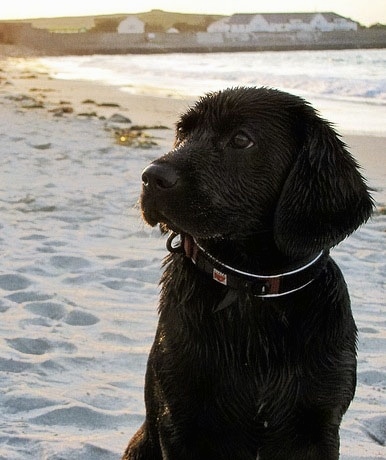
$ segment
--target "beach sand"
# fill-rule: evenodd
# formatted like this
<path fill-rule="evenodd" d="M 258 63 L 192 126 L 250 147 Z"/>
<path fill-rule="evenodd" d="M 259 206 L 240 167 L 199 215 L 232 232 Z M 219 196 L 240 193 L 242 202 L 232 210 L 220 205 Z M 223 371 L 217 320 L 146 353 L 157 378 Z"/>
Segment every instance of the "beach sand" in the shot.
<path fill-rule="evenodd" d="M 114 88 L 83 82 L 52 80 L 44 70 L 22 59 L 12 59 L 0 63 L 0 155 L 2 167 L 0 173 L 0 295 L 0 412 L 0 460 L 34 459 L 109 460 L 120 458 L 129 438 L 140 425 L 144 417 L 143 386 L 147 356 L 153 339 L 157 320 L 156 310 L 161 261 L 166 254 L 165 239 L 141 222 L 137 201 L 141 185 L 140 176 L 143 168 L 172 146 L 174 122 L 193 101 L 180 99 L 133 95 Z M 343 138 L 362 167 L 362 172 L 373 189 L 378 211 L 370 221 L 332 251 L 346 278 L 359 331 L 358 358 L 358 384 L 356 396 L 344 418 L 341 429 L 341 459 L 346 460 L 369 460 L 386 458 L 386 321 L 385 316 L 386 216 L 381 212 L 386 203 L 385 138 L 347 134 Z M 144 129 L 146 136 L 135 139 L 132 146 L 117 144 L 111 117 L 117 113 L 130 119 L 134 125 L 165 126 L 169 129 Z"/>

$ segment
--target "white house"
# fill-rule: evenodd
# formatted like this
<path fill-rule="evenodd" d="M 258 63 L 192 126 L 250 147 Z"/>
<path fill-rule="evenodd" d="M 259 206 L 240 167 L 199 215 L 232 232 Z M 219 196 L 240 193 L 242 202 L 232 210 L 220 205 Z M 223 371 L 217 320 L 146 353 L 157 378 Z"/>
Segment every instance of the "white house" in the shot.
<path fill-rule="evenodd" d="M 230 17 L 226 17 L 216 21 L 210 24 L 207 28 L 207 32 L 212 33 L 230 32 L 230 27 L 229 23 Z"/>
<path fill-rule="evenodd" d="M 144 33 L 145 31 L 145 23 L 138 18 L 134 16 L 130 16 L 120 22 L 117 29 L 118 33 L 124 34 L 133 33 Z"/>
<path fill-rule="evenodd" d="M 348 18 L 343 17 L 337 14 L 328 12 L 324 13 L 315 14 L 313 19 L 310 22 L 311 25 L 316 28 L 323 31 L 346 30 L 352 30 L 356 31 L 358 28 L 358 23 Z"/>
<path fill-rule="evenodd" d="M 238 33 L 261 32 L 278 32 L 317 31 L 357 30 L 359 24 L 349 19 L 333 13 L 262 13 L 260 14 L 235 14 L 227 18 L 224 18 L 209 25 L 207 31 L 211 33 L 222 32 Z"/>
<path fill-rule="evenodd" d="M 173 27 L 172 27 L 168 29 L 167 29 L 166 33 L 173 34 L 178 34 L 179 32 L 179 30 Z"/>
<path fill-rule="evenodd" d="M 357 30 L 358 24 L 351 20 L 343 17 L 334 13 L 311 13 L 265 14 L 259 15 L 264 18 L 269 25 L 269 31 L 276 32 L 309 31 L 309 32 L 318 31 L 329 32 L 327 31 L 350 30 Z"/>

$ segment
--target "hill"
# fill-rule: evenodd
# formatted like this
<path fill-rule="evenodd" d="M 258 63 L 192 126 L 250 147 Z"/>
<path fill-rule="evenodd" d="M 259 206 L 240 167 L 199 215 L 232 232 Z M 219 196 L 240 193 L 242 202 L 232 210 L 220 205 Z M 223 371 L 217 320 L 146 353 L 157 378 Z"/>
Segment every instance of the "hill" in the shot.
<path fill-rule="evenodd" d="M 55 32 L 61 32 L 66 31 L 71 32 L 91 30 L 100 31 L 115 31 L 119 22 L 129 16 L 135 16 L 142 20 L 146 25 L 148 30 L 165 30 L 177 25 L 185 25 L 185 31 L 206 29 L 207 25 L 214 21 L 220 19 L 225 16 L 218 15 L 188 14 L 173 12 L 167 12 L 159 9 L 146 12 L 131 14 L 123 14 L 74 17 L 44 18 L 25 19 L 11 22 L 28 22 L 35 28 L 44 29 Z"/>

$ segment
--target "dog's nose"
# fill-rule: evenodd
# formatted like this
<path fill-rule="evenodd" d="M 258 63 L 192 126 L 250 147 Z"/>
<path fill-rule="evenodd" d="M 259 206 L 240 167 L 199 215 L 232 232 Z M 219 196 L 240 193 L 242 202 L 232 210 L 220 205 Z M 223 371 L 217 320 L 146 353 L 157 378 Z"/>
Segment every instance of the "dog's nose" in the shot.
<path fill-rule="evenodd" d="M 158 164 L 154 163 L 146 167 L 142 174 L 142 182 L 145 187 L 160 189 L 169 189 L 175 186 L 178 180 L 178 176 L 175 170 L 171 167 L 165 164 Z"/>

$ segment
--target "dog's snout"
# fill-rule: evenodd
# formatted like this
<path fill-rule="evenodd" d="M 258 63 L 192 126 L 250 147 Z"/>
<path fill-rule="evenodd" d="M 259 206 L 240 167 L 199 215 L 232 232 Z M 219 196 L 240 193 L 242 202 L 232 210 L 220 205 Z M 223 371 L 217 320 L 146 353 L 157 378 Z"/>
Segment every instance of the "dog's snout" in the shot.
<path fill-rule="evenodd" d="M 174 168 L 168 165 L 164 164 L 158 164 L 154 163 L 145 168 L 142 174 L 142 182 L 145 187 L 153 188 L 161 190 L 165 189 L 169 189 L 175 186 L 178 180 L 178 175 Z"/>

